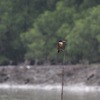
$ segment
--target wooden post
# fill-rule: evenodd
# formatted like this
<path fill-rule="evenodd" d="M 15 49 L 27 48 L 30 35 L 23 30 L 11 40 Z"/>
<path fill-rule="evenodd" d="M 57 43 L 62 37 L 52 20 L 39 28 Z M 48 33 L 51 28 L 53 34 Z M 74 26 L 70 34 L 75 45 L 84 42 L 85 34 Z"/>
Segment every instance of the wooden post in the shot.
<path fill-rule="evenodd" d="M 64 90 L 64 66 L 65 56 L 65 52 L 63 50 L 63 58 L 62 71 L 62 82 L 61 86 L 62 84 L 61 95 L 61 100 L 63 100 L 63 98 L 64 92 L 63 94 Z"/>
<path fill-rule="evenodd" d="M 61 95 L 61 100 L 63 100 L 63 92 L 64 80 L 64 67 L 63 65 L 62 72 L 62 84 Z"/>

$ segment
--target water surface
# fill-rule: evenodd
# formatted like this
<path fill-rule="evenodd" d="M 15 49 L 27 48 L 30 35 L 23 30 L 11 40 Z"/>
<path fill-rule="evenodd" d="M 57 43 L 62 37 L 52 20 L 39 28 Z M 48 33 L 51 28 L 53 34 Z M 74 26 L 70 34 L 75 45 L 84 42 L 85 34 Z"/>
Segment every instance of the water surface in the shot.
<path fill-rule="evenodd" d="M 21 89 L 21 85 L 18 89 L 16 85 L 15 88 L 13 85 L 12 88 L 10 88 L 6 86 L 6 88 L 1 88 L 0 91 L 0 100 L 61 100 L 60 98 L 61 90 L 60 86 L 33 86 L 34 88 L 33 87 L 32 89 L 32 85 L 29 89 L 28 86 L 26 86 L 24 87 L 24 85 Z M 64 100 L 100 100 L 100 92 L 98 88 L 90 87 L 91 88 L 86 87 L 74 86 L 70 87 L 72 86 L 67 86 L 69 87 L 65 87 L 64 90 Z M 27 87 L 28 88 L 24 88 L 26 87 Z"/>

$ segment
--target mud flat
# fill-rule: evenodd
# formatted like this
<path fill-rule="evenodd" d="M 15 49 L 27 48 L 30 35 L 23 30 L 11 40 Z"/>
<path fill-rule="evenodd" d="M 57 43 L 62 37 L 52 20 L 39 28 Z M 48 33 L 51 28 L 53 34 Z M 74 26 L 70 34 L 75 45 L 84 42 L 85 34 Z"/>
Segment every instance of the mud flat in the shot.
<path fill-rule="evenodd" d="M 63 65 L 53 66 L 48 65 L 42 66 L 32 66 L 26 65 L 28 66 L 1 66 L 0 69 L 0 84 L 6 83 L 7 84 L 11 84 L 9 83 L 16 84 L 29 84 L 33 85 L 34 83 L 34 85 L 41 84 L 60 84 L 61 82 L 61 78 L 62 72 L 61 74 L 62 66 Z M 77 65 L 64 65 L 64 84 L 66 85 L 77 84 L 82 83 L 87 85 L 91 85 L 95 86 L 93 85 L 99 86 L 100 84 L 100 64 L 83 65 L 79 64 Z"/>

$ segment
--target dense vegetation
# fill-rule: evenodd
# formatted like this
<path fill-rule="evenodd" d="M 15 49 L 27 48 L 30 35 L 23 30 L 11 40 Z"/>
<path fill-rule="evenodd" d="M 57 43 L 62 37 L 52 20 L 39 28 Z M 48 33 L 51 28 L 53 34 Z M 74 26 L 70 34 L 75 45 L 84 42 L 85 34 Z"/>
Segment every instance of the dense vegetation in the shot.
<path fill-rule="evenodd" d="M 0 0 L 0 64 L 16 64 L 28 61 L 34 64 L 35 63 L 41 64 L 45 63 L 56 64 L 62 62 L 63 54 L 57 54 L 57 42 L 59 39 L 63 39 L 67 41 L 67 45 L 65 51 L 66 59 L 66 63 L 78 63 L 81 61 L 86 60 L 90 62 L 100 62 L 100 56 L 99 58 L 100 52 L 100 0 Z"/>

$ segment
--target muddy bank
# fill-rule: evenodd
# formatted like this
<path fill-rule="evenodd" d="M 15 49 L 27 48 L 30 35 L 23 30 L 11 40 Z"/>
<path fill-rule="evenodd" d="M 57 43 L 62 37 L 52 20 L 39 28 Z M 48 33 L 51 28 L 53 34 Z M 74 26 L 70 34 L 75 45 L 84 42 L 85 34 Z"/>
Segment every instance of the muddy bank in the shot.
<path fill-rule="evenodd" d="M 62 67 L 63 66 L 59 65 L 57 66 L 1 66 L 0 69 L 0 83 L 8 83 L 25 84 L 43 84 L 47 83 L 48 84 L 52 84 L 61 83 Z M 71 84 L 84 83 L 88 85 L 100 85 L 100 65 L 98 64 L 94 64 L 96 65 L 65 65 L 64 68 L 64 82 L 67 86 L 67 84 Z"/>

